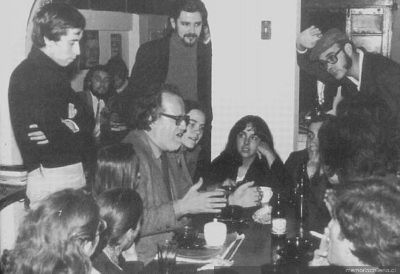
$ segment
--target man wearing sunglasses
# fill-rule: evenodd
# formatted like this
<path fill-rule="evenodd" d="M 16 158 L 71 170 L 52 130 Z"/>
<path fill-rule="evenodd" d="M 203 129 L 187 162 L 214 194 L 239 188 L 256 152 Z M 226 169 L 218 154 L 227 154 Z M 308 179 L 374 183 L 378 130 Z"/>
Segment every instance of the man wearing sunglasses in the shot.
<path fill-rule="evenodd" d="M 397 117 L 400 106 L 400 65 L 389 59 L 381 55 L 368 52 L 361 48 L 356 48 L 346 35 L 341 31 L 334 28 L 327 31 L 322 35 L 321 31 L 313 25 L 305 30 L 298 36 L 296 45 L 298 53 L 298 63 L 301 68 L 314 75 L 319 80 L 326 83 L 333 83 L 341 86 L 341 95 L 345 98 L 349 98 L 357 94 L 371 98 L 386 109 L 386 119 Z"/>
<path fill-rule="evenodd" d="M 193 185 L 189 172 L 184 161 L 177 165 L 176 158 L 170 159 L 167 152 L 177 151 L 181 145 L 181 138 L 190 119 L 185 113 L 183 98 L 179 95 L 177 86 L 162 84 L 157 84 L 150 87 L 146 92 L 134 99 L 131 105 L 133 110 L 131 116 L 133 130 L 128 133 L 123 142 L 132 144 L 140 163 L 140 175 L 137 182 L 137 191 L 143 200 L 144 207 L 143 222 L 140 238 L 137 245 L 138 258 L 145 263 L 151 262 L 157 252 L 157 245 L 171 239 L 173 230 L 182 227 L 188 223 L 187 215 L 201 213 L 218 213 L 222 207 L 226 207 L 226 200 L 223 196 L 223 191 L 219 190 L 207 192 L 198 192 L 202 184 L 201 180 Z"/>

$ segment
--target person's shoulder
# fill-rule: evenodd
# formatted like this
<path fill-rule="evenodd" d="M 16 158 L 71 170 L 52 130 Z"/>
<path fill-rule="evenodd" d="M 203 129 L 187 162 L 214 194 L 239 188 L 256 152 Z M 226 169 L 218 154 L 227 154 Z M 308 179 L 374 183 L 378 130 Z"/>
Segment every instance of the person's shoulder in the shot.
<path fill-rule="evenodd" d="M 139 50 L 143 51 L 147 50 L 151 50 L 158 49 L 162 47 L 170 45 L 169 44 L 169 37 L 162 37 L 164 38 L 154 39 L 156 40 L 151 40 L 142 44 L 139 49 Z"/>
<path fill-rule="evenodd" d="M 35 74 L 37 71 L 35 63 L 33 62 L 28 58 L 26 58 L 15 68 L 11 76 L 11 78 L 18 78 L 22 77 L 24 78 Z"/>
<path fill-rule="evenodd" d="M 144 157 L 142 156 L 149 154 L 145 152 L 148 151 L 150 147 L 150 146 L 147 141 L 146 138 L 145 134 L 143 130 L 131 130 L 125 137 L 122 141 L 122 143 L 127 143 L 132 144 L 133 147 L 136 153 L 139 157 Z"/>

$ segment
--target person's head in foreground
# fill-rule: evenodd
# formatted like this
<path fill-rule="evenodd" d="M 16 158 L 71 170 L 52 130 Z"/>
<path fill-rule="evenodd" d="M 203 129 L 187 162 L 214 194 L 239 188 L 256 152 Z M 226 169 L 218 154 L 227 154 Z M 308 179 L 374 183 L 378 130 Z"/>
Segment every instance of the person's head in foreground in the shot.
<path fill-rule="evenodd" d="M 140 224 L 143 208 L 142 200 L 137 192 L 131 189 L 125 188 L 116 188 L 107 190 L 100 194 L 97 200 L 100 210 L 100 217 L 107 222 L 107 227 L 100 237 L 100 242 L 96 253 L 101 252 L 104 248 L 104 252 L 112 258 L 118 258 L 122 252 L 130 248 L 134 242 L 139 232 L 141 224 Z"/>
<path fill-rule="evenodd" d="M 56 63 L 61 66 L 65 67 L 72 63 L 79 54 L 80 56 L 80 47 L 79 42 L 86 24 L 85 19 L 79 11 L 70 5 L 61 3 L 49 3 L 51 4 L 44 5 L 38 12 L 33 19 L 32 40 L 33 46 L 41 50 Z"/>
<path fill-rule="evenodd" d="M 335 78 L 339 80 L 350 74 L 350 70 L 352 69 L 355 58 L 356 52 L 356 48 L 346 35 L 346 34 L 336 28 L 332 28 L 325 32 L 321 38 L 317 42 L 314 48 L 312 48 L 310 56 L 311 60 L 318 61 L 322 69 L 325 70 Z"/>
<path fill-rule="evenodd" d="M 97 196 L 105 190 L 119 187 L 135 189 L 140 175 L 139 171 L 140 163 L 138 158 L 131 144 L 125 143 L 120 143 L 102 147 L 97 154 L 97 160 L 95 174 L 95 180 L 93 190 Z"/>
<path fill-rule="evenodd" d="M 375 179 L 365 179 L 355 182 L 349 182 L 341 187 L 337 193 L 337 200 L 334 207 L 333 214 L 333 218 L 328 226 L 329 230 L 329 242 L 327 258 L 330 264 L 345 266 L 361 266 L 386 267 L 399 265 L 400 259 L 400 187 L 397 180 L 392 181 Z"/>
<path fill-rule="evenodd" d="M 100 218 L 98 206 L 92 197 L 82 190 L 67 189 L 51 194 L 45 199 L 41 201 L 36 209 L 29 212 L 24 219 L 20 226 L 15 248 L 11 253 L 9 271 L 11 273 L 33 273 L 37 274 L 52 273 L 90 273 L 91 267 L 90 257 L 94 252 L 99 240 L 99 235 L 105 227 L 105 223 Z"/>
<path fill-rule="evenodd" d="M 182 137 L 182 142 L 183 146 L 189 149 L 193 149 L 200 141 L 203 135 L 206 119 L 204 111 L 200 105 L 195 102 L 191 101 L 186 101 L 185 103 L 186 109 L 186 113 L 190 119 L 185 132 Z"/>
<path fill-rule="evenodd" d="M 134 98 L 131 116 L 131 126 L 136 129 L 145 130 L 147 134 L 154 144 L 162 151 L 175 151 L 179 149 L 181 145 L 181 138 L 189 122 L 189 118 L 185 113 L 185 107 L 184 102 L 176 86 L 168 84 L 158 84 L 150 86 L 147 92 L 142 94 L 136 98 Z"/>
<path fill-rule="evenodd" d="M 385 176 L 389 174 L 395 174 L 399 156 L 399 140 L 394 134 L 375 119 L 368 110 L 360 107 L 358 112 L 351 111 L 340 115 L 331 119 L 322 125 L 319 131 L 319 145 L 321 158 L 325 173 L 330 179 L 331 183 L 336 183 L 351 179 L 362 178 L 367 178 L 371 176 Z"/>
<path fill-rule="evenodd" d="M 253 160 L 257 155 L 258 147 L 261 142 L 265 142 L 271 151 L 276 155 L 274 148 L 273 139 L 270 131 L 268 126 L 264 120 L 258 116 L 248 115 L 241 118 L 232 128 L 229 134 L 227 144 L 223 153 L 227 153 L 232 155 L 234 159 L 238 160 L 240 162 L 246 160 Z"/>

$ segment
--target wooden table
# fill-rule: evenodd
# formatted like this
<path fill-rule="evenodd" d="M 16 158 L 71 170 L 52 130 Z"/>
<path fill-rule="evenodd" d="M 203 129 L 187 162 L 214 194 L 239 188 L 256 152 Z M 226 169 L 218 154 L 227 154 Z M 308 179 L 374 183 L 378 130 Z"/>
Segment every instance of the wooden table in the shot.
<path fill-rule="evenodd" d="M 245 239 L 237 251 L 233 258 L 234 262 L 233 266 L 229 269 L 236 271 L 238 273 L 259 273 L 264 265 L 270 264 L 271 260 L 271 224 L 264 225 L 256 223 L 251 220 L 247 224 L 233 227 L 240 233 L 244 233 Z M 177 264 L 171 273 L 196 273 L 197 269 L 202 265 L 182 264 Z M 296 225 L 293 217 L 289 216 L 288 221 L 288 237 L 291 237 L 295 235 L 295 231 Z M 156 273 L 158 268 L 157 262 L 151 262 L 145 269 L 145 273 Z M 197 227 L 201 228 L 204 223 L 208 221 L 211 217 L 205 217 L 203 216 L 201 221 L 197 220 L 196 225 Z M 228 229 L 230 228 L 228 223 Z"/>

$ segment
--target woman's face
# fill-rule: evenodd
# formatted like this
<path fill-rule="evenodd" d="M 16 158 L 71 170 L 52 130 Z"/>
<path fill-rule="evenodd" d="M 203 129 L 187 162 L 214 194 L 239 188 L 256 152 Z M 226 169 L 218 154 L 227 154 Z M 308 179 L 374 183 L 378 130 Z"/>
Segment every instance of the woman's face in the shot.
<path fill-rule="evenodd" d="M 120 245 L 121 251 L 123 251 L 127 250 L 132 246 L 135 241 L 135 240 L 138 235 L 141 228 L 142 216 L 139 220 L 137 225 L 135 229 L 132 228 L 128 230 L 122 238 L 119 245 Z"/>
<path fill-rule="evenodd" d="M 203 135 L 205 123 L 205 116 L 203 112 L 199 110 L 195 109 L 193 109 L 187 113 L 190 118 L 190 122 L 187 126 L 186 131 L 183 135 L 181 139 L 184 146 L 190 149 L 194 148 L 198 143 L 202 137 Z"/>
<path fill-rule="evenodd" d="M 247 124 L 245 129 L 238 133 L 237 137 L 236 138 L 237 149 L 238 153 L 242 156 L 242 159 L 246 159 L 248 158 L 255 157 L 257 152 L 257 149 L 261 141 L 259 137 L 255 134 L 255 130 L 252 124 L 248 123 L 250 124 Z"/>

